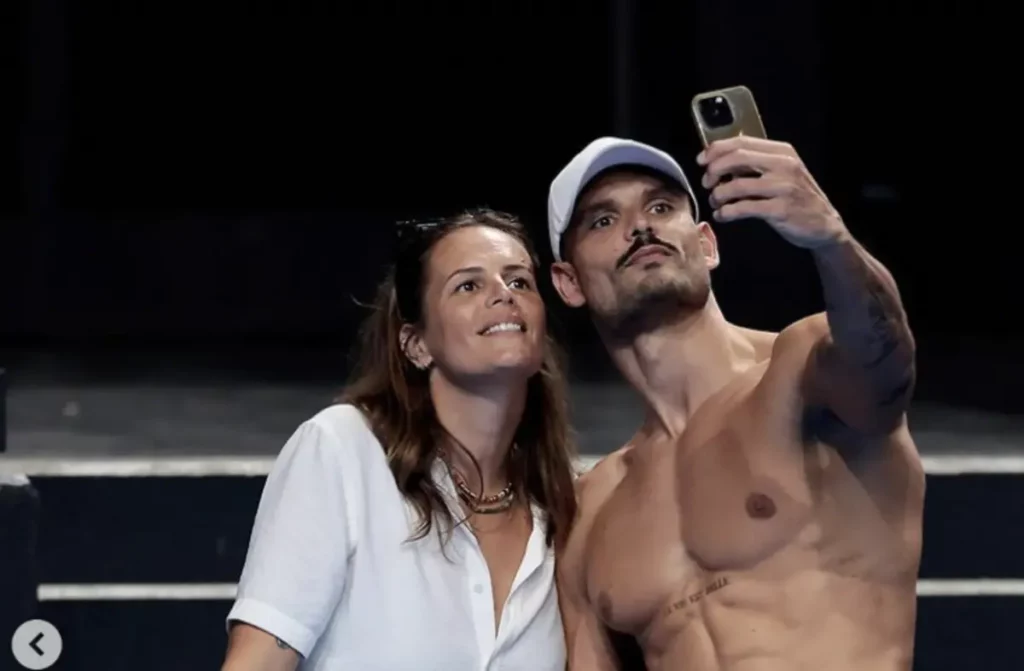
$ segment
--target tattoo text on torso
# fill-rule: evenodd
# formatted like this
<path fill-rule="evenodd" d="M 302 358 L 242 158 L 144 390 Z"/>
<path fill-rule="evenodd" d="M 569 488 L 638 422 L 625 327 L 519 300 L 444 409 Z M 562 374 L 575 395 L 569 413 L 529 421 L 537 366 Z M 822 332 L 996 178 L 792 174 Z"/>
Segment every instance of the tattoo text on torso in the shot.
<path fill-rule="evenodd" d="M 723 576 L 718 578 L 707 585 L 699 591 L 692 594 L 669 605 L 666 610 L 666 615 L 673 613 L 689 605 L 699 602 L 703 597 L 711 594 L 729 585 L 729 579 Z"/>

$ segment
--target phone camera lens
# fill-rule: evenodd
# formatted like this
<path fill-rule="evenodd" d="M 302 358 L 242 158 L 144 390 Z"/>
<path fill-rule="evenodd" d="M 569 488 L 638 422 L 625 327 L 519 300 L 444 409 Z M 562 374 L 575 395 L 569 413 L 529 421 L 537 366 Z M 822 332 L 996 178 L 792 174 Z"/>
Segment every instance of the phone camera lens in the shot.
<path fill-rule="evenodd" d="M 731 125 L 735 120 L 730 106 L 726 98 L 722 96 L 713 96 L 699 100 L 699 110 L 706 124 L 710 128 L 718 128 Z"/>

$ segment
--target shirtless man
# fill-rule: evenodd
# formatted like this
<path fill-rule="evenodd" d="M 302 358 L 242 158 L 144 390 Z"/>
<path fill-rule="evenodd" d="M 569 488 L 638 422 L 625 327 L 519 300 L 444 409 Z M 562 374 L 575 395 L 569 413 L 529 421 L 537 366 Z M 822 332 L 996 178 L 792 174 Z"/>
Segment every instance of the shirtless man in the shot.
<path fill-rule="evenodd" d="M 854 238 L 789 144 L 742 137 L 716 142 L 698 157 L 716 223 L 770 226 L 790 243 L 810 251 L 819 272 L 827 310 L 800 320 L 777 334 L 744 329 L 725 320 L 710 289 L 710 272 L 720 261 L 712 227 L 699 220 L 694 195 L 680 166 L 665 153 L 640 143 L 610 138 L 595 141 L 572 160 L 552 183 L 549 204 L 553 283 L 568 306 L 587 307 L 615 364 L 646 401 L 646 419 L 632 440 L 580 479 L 580 514 L 560 561 L 561 597 L 571 671 L 600 671 L 619 668 L 612 652 L 610 631 L 635 636 L 650 671 L 891 671 L 911 669 L 925 478 L 905 417 L 915 381 L 915 345 L 892 277 Z M 752 288 L 769 298 L 772 287 Z"/>

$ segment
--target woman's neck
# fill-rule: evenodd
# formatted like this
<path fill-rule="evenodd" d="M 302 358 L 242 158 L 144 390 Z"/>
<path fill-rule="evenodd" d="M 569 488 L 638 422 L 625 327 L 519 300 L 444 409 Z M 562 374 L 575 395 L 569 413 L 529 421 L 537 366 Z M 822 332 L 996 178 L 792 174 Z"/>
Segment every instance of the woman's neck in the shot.
<path fill-rule="evenodd" d="M 496 384 L 470 390 L 452 383 L 438 370 L 431 373 L 430 388 L 432 400 L 439 423 L 458 444 L 449 447 L 447 451 L 451 465 L 458 470 L 472 490 L 483 495 L 491 495 L 499 492 L 508 485 L 507 459 L 515 434 L 523 415 L 526 399 L 526 380 L 515 384 Z M 479 475 L 473 463 L 474 458 L 480 470 Z"/>

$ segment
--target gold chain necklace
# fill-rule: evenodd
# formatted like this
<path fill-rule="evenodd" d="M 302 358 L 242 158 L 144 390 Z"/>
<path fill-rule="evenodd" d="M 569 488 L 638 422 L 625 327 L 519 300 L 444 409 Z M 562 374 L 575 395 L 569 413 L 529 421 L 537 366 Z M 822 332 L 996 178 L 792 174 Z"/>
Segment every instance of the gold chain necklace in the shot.
<path fill-rule="evenodd" d="M 442 448 L 438 450 L 438 454 L 443 460 L 456 487 L 459 497 L 471 511 L 477 514 L 495 514 L 503 512 L 509 509 L 515 501 L 516 493 L 510 480 L 498 494 L 488 495 L 483 495 L 472 491 L 459 471 L 451 464 L 447 451 Z"/>

